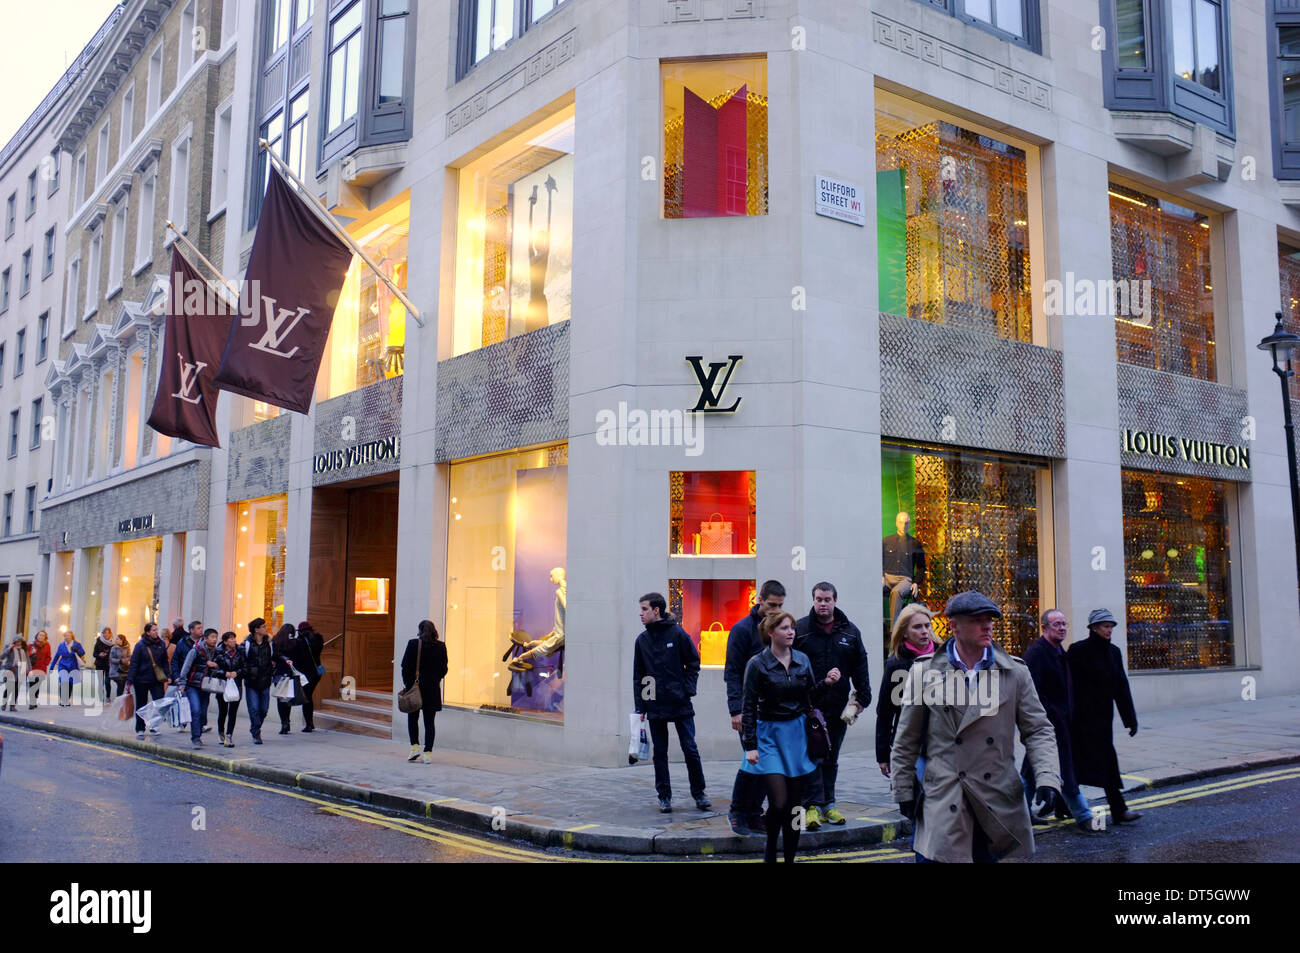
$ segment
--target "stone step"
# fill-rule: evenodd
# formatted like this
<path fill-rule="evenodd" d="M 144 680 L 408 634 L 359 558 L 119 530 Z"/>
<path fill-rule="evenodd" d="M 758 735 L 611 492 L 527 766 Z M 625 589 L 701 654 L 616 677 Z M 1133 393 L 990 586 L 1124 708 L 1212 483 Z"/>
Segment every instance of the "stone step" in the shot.
<path fill-rule="evenodd" d="M 335 730 L 391 740 L 392 734 L 391 722 L 381 723 L 370 719 L 319 709 L 315 709 L 314 718 L 319 728 Z"/>
<path fill-rule="evenodd" d="M 387 726 L 392 723 L 392 711 L 391 702 L 381 703 L 369 701 L 359 701 L 335 699 L 322 699 L 316 710 L 380 722 Z"/>

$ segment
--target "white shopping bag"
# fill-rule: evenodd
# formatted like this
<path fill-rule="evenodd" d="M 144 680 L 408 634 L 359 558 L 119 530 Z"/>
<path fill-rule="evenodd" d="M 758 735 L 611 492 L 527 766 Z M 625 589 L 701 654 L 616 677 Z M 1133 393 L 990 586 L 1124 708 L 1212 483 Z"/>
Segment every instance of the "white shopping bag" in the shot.
<path fill-rule="evenodd" d="M 191 716 L 190 706 L 188 698 L 184 696 L 176 696 L 176 703 L 169 712 L 170 722 L 173 727 L 179 729 L 186 727 L 190 724 Z"/>
<path fill-rule="evenodd" d="M 223 690 L 223 698 L 227 703 L 240 701 L 240 691 L 235 679 L 228 679 Z"/>
<path fill-rule="evenodd" d="M 642 716 L 635 712 L 630 715 L 630 738 L 628 756 L 629 764 L 634 764 L 639 761 L 650 760 L 651 754 L 648 733 L 648 724 L 642 720 Z"/>

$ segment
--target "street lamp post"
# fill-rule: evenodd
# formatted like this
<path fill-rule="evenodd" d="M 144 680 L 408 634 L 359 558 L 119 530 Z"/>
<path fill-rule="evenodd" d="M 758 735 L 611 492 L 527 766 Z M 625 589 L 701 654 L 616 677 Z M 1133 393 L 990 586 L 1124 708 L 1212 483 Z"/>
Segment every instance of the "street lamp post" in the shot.
<path fill-rule="evenodd" d="M 1298 475 L 1295 437 L 1288 381 L 1295 373 L 1292 366 L 1292 356 L 1295 349 L 1300 346 L 1300 337 L 1284 330 L 1282 312 L 1277 312 L 1275 330 L 1257 345 L 1258 349 L 1272 352 L 1273 370 L 1279 377 L 1281 383 L 1293 518 L 1293 529 L 1298 571 L 1300 571 L 1300 475 Z"/>

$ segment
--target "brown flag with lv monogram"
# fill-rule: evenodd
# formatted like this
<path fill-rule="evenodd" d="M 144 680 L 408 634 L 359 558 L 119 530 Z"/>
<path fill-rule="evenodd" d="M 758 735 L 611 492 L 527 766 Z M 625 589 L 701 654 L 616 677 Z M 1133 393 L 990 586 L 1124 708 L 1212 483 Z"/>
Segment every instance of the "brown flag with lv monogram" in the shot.
<path fill-rule="evenodd" d="M 241 317 L 232 324 L 215 380 L 217 387 L 304 414 L 309 410 L 333 315 L 347 271 L 352 261 L 352 252 L 308 206 L 278 172 L 272 168 L 251 253 L 240 304 Z"/>
<path fill-rule="evenodd" d="M 205 446 L 219 447 L 215 419 L 218 390 L 214 382 L 215 374 L 237 313 L 234 304 L 229 304 L 204 281 L 177 247 L 173 247 L 168 311 L 164 330 L 163 355 L 157 393 L 147 424 L 157 432 Z"/>

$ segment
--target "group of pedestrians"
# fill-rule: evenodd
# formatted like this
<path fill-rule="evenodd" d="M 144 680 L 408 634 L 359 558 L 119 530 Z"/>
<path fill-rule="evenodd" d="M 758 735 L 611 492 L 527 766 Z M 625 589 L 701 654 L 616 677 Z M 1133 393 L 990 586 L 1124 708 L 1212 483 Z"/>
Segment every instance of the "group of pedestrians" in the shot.
<path fill-rule="evenodd" d="M 914 823 L 914 850 L 919 862 L 988 862 L 1033 854 L 1032 823 L 1073 816 L 1083 831 L 1097 829 L 1079 783 L 1104 787 L 1113 821 L 1126 824 L 1141 816 L 1126 807 L 1110 729 L 1115 705 L 1133 735 L 1137 723 L 1120 653 L 1109 641 L 1116 620 L 1107 610 L 1094 610 L 1089 619 L 1089 638 L 1063 650 L 1068 627 L 1064 614 L 1054 608 L 1042 614 L 1042 635 L 1021 660 L 1005 652 L 991 637 L 1000 608 L 980 592 L 961 592 L 943 608 L 951 637 L 939 644 L 933 630 L 934 613 L 920 602 L 901 607 L 895 619 L 876 711 L 875 756 L 902 814 Z M 847 822 L 835 804 L 839 756 L 848 728 L 872 701 L 867 654 L 859 631 L 836 604 L 838 592 L 828 581 L 813 586 L 811 610 L 800 620 L 784 610 L 785 587 L 770 579 L 759 588 L 757 604 L 730 630 L 724 675 L 732 727 L 740 735 L 743 757 L 734 784 L 728 818 L 734 832 L 766 836 L 765 861 L 776 862 L 779 847 L 788 863 L 795 857 L 801 830 Z M 639 600 L 643 630 L 635 641 L 633 671 L 635 708 L 649 728 L 660 811 L 673 810 L 667 754 L 669 723 L 674 724 L 686 763 L 691 794 L 699 810 L 711 810 L 695 734 L 693 704 L 701 661 L 693 641 L 669 612 L 663 595 L 649 592 Z M 1025 746 L 1025 759 L 1018 770 L 1013 759 L 1017 734 Z"/>
<path fill-rule="evenodd" d="M 260 617 L 249 622 L 249 633 L 241 644 L 233 630 L 221 633 L 197 620 L 185 627 L 183 619 L 173 619 L 170 640 L 161 638 L 156 622 L 147 624 L 131 656 L 126 675 L 134 690 L 137 713 L 135 721 L 136 737 L 143 740 L 147 726 L 138 711 L 152 700 L 162 699 L 169 688 L 184 698 L 188 707 L 191 744 L 195 749 L 203 747 L 202 734 L 210 729 L 207 723 L 211 700 L 216 695 L 218 745 L 232 748 L 240 702 L 247 701 L 250 735 L 254 744 L 263 744 L 262 729 L 272 696 L 276 697 L 281 734 L 289 734 L 292 707 L 302 707 L 305 733 L 313 731 L 313 693 L 325 670 L 319 661 L 325 640 L 305 620 L 297 628 L 287 623 L 271 638 L 266 621 Z"/>
<path fill-rule="evenodd" d="M 85 650 L 72 630 L 66 630 L 56 648 L 52 647 L 46 629 L 37 632 L 31 643 L 27 642 L 22 634 L 18 634 L 4 646 L 0 661 L 0 709 L 16 710 L 20 693 L 26 687 L 28 709 L 37 708 L 41 685 L 52 673 L 59 682 L 58 703 L 60 707 L 72 706 L 71 685 L 81 682 L 83 670 L 94 671 L 99 698 L 108 698 L 109 661 L 106 654 L 104 669 L 100 671 L 96 654 L 93 667 L 87 660 Z"/>

